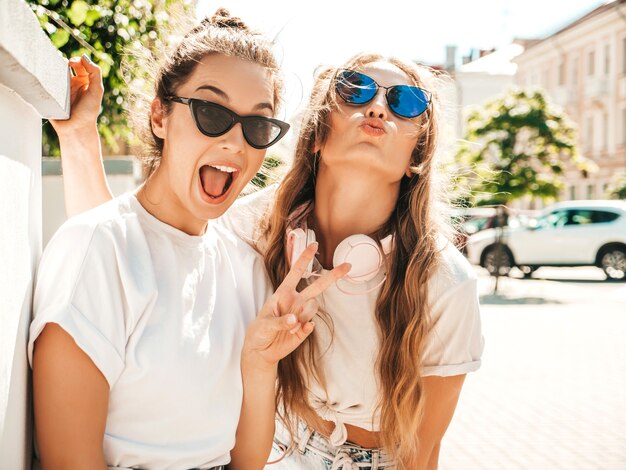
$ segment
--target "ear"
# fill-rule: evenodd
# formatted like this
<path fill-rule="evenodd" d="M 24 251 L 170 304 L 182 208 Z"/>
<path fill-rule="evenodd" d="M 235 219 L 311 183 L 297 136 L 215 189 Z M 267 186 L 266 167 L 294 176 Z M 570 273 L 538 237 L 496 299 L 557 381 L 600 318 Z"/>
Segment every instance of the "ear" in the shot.
<path fill-rule="evenodd" d="M 164 107 L 159 98 L 155 97 L 151 104 L 151 127 L 154 134 L 159 138 L 164 139 L 166 132 Z"/>
<path fill-rule="evenodd" d="M 410 164 L 405 171 L 405 176 L 408 176 L 406 177 L 411 178 L 413 175 L 414 174 L 412 170 Z"/>

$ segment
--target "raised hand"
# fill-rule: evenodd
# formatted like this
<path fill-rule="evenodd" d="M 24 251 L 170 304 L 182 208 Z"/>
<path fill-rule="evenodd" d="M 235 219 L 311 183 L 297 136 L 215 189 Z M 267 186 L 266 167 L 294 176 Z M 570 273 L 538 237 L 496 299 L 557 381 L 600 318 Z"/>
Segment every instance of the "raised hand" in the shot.
<path fill-rule="evenodd" d="M 244 344 L 243 355 L 246 359 L 255 361 L 256 365 L 274 367 L 283 358 L 296 349 L 314 329 L 314 324 L 311 320 L 318 310 L 318 304 L 315 298 L 348 272 L 352 266 L 346 263 L 336 267 L 299 292 L 296 289 L 308 265 L 313 258 L 317 249 L 316 243 L 309 246 L 298 259 L 274 294 L 267 301 L 256 318 L 248 328 Z"/>
<path fill-rule="evenodd" d="M 68 120 L 50 120 L 53 126 L 58 134 L 61 135 L 85 129 L 95 128 L 97 118 L 100 112 L 102 97 L 104 92 L 100 68 L 83 55 L 82 57 L 74 57 L 68 60 L 69 67 L 73 70 L 74 74 L 70 79 L 70 100 L 71 104 L 70 117 Z"/>

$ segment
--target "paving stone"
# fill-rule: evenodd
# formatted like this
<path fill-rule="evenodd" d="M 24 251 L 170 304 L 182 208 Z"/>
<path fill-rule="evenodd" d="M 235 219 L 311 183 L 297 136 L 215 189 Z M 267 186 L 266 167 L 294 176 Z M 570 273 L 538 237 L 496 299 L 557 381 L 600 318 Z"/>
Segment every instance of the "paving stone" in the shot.
<path fill-rule="evenodd" d="M 482 320 L 486 345 L 481 370 L 468 375 L 455 416 L 443 441 L 440 462 L 441 470 L 525 469 L 626 470 L 626 289 L 624 284 L 602 282 L 602 274 L 593 268 L 551 269 L 543 268 L 534 274 L 544 279 L 500 279 L 498 295 L 492 295 L 493 280 L 479 270 L 482 301 Z"/>

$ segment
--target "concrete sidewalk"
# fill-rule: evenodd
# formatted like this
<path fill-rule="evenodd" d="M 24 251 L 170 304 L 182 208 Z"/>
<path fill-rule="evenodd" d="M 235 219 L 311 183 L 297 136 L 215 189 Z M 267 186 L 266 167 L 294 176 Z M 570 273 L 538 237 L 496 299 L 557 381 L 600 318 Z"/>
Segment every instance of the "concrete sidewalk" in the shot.
<path fill-rule="evenodd" d="M 483 329 L 486 342 L 482 368 L 478 372 L 468 375 L 456 414 L 443 443 L 439 467 L 444 470 L 469 469 L 626 469 L 626 284 L 595 282 L 502 279 L 499 295 L 491 295 L 492 280 L 481 275 Z"/>

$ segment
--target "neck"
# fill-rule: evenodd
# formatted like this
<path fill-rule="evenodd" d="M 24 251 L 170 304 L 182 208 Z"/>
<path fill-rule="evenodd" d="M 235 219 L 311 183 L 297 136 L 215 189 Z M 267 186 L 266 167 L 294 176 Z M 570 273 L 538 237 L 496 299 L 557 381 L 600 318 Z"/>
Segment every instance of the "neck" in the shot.
<path fill-rule="evenodd" d="M 346 172 L 339 174 L 331 172 L 328 168 L 320 164 L 315 190 L 315 204 L 312 223 L 319 246 L 319 252 L 318 259 L 325 268 L 331 267 L 333 254 L 338 244 L 346 238 L 355 234 L 364 234 L 369 235 L 380 229 L 389 219 L 395 208 L 399 192 L 400 183 L 382 185 L 375 175 L 362 173 L 358 174 Z"/>
<path fill-rule="evenodd" d="M 189 235 L 194 236 L 202 235 L 206 231 L 207 221 L 198 219 L 191 214 L 184 206 L 169 185 L 165 184 L 164 180 L 168 176 L 160 173 L 158 168 L 137 191 L 137 198 L 140 204 L 153 216 L 163 222 Z"/>

